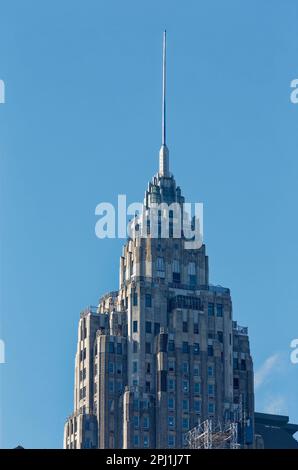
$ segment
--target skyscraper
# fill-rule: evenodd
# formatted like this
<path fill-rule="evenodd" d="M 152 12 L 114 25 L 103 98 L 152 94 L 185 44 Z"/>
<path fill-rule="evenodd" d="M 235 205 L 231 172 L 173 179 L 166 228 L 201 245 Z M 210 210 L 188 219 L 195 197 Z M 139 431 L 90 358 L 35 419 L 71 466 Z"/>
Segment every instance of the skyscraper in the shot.
<path fill-rule="evenodd" d="M 185 444 L 185 433 L 203 420 L 211 419 L 218 423 L 239 422 L 239 438 L 243 445 L 251 446 L 253 433 L 253 415 L 254 411 L 253 368 L 246 328 L 238 326 L 232 317 L 230 289 L 209 284 L 208 258 L 205 245 L 186 249 L 183 229 L 179 228 L 179 237 L 176 231 L 177 217 L 184 216 L 184 197 L 169 169 L 169 152 L 166 142 L 166 34 L 164 34 L 163 43 L 162 143 L 159 155 L 159 170 L 149 183 L 145 195 L 143 209 L 146 237 L 137 234 L 138 219 L 134 220 L 136 231 L 127 240 L 120 258 L 119 290 L 104 295 L 96 308 L 89 308 L 80 315 L 75 363 L 74 412 L 65 423 L 64 448 L 182 448 Z M 157 213 L 156 228 L 150 217 L 157 203 L 161 209 Z M 168 229 L 168 236 L 162 236 L 161 227 L 165 222 Z M 170 208 L 179 207 L 178 214 Z"/>

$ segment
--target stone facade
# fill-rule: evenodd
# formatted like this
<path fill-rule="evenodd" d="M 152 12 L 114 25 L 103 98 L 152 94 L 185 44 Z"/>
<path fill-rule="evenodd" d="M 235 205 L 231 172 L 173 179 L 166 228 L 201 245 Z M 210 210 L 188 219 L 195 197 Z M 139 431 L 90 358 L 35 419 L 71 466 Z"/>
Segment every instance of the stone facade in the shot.
<path fill-rule="evenodd" d="M 171 226 L 173 218 L 169 217 L 169 237 L 150 237 L 150 223 L 147 224 L 147 237 L 136 236 L 127 240 L 120 258 L 120 289 L 101 298 L 97 307 L 88 309 L 81 314 L 78 332 L 78 345 L 75 363 L 74 412 L 65 425 L 64 448 L 156 448 L 183 447 L 185 432 L 201 421 L 211 417 L 223 423 L 235 419 L 240 421 L 252 419 L 254 411 L 253 370 L 246 328 L 239 327 L 232 319 L 232 304 L 229 288 L 210 285 L 208 262 L 205 245 L 197 249 L 186 249 L 184 237 L 174 238 Z M 153 203 L 177 203 L 182 207 L 184 199 L 172 175 L 165 177 L 157 174 L 149 185 L 145 195 L 144 212 L 148 215 Z"/>

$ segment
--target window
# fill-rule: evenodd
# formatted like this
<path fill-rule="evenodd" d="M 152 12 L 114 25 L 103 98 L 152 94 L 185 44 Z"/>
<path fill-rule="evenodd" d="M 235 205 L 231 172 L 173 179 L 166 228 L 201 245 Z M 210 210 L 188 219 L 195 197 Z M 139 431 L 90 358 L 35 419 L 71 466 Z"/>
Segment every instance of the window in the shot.
<path fill-rule="evenodd" d="M 137 373 L 138 369 L 138 362 L 137 361 L 133 361 L 133 373 Z"/>
<path fill-rule="evenodd" d="M 173 397 L 169 397 L 168 402 L 168 408 L 169 410 L 173 410 L 174 408 L 174 399 Z"/>
<path fill-rule="evenodd" d="M 151 373 L 151 366 L 150 362 L 147 362 L 146 365 L 146 373 L 149 374 Z"/>
<path fill-rule="evenodd" d="M 200 394 L 200 382 L 194 382 L 194 393 L 196 394 Z"/>
<path fill-rule="evenodd" d="M 182 402 L 182 408 L 184 412 L 188 412 L 189 410 L 189 400 L 187 399 L 183 399 Z"/>
<path fill-rule="evenodd" d="M 213 377 L 213 366 L 208 366 L 208 375 L 209 377 Z"/>
<path fill-rule="evenodd" d="M 149 400 L 148 399 L 144 399 L 143 402 L 143 409 L 149 409 Z"/>
<path fill-rule="evenodd" d="M 214 395 L 214 385 L 212 384 L 208 384 L 208 394 L 210 395 Z"/>
<path fill-rule="evenodd" d="M 156 322 L 154 324 L 154 335 L 156 335 L 160 333 L 160 323 Z"/>
<path fill-rule="evenodd" d="M 175 423 L 175 418 L 173 416 L 169 416 L 168 419 L 168 426 L 170 427 L 174 427 Z"/>
<path fill-rule="evenodd" d="M 148 416 L 144 416 L 143 421 L 143 428 L 145 429 L 149 429 L 149 418 Z"/>
<path fill-rule="evenodd" d="M 174 447 L 175 445 L 175 436 L 171 434 L 169 434 L 168 437 L 168 447 Z"/>
<path fill-rule="evenodd" d="M 80 381 L 84 380 L 86 377 L 86 368 L 84 368 L 84 369 L 80 371 Z M 95 376 L 97 372 L 96 370 L 95 374 Z"/>
<path fill-rule="evenodd" d="M 194 363 L 194 376 L 199 376 L 199 365 L 198 363 Z"/>
<path fill-rule="evenodd" d="M 208 345 L 208 356 L 211 357 L 214 355 L 214 350 L 212 345 Z"/>
<path fill-rule="evenodd" d="M 199 334 L 199 324 L 198 323 L 194 323 L 194 334 Z"/>
<path fill-rule="evenodd" d="M 169 352 L 173 352 L 175 349 L 175 344 L 174 340 L 169 340 L 168 344 L 168 348 Z"/>
<path fill-rule="evenodd" d="M 114 364 L 113 362 L 109 362 L 108 364 L 108 368 L 109 374 L 113 374 L 114 372 Z"/>
<path fill-rule="evenodd" d="M 170 391 L 174 391 L 175 389 L 175 380 L 171 378 L 169 378 L 168 381 L 168 390 Z"/>
<path fill-rule="evenodd" d="M 165 277 L 165 273 L 164 258 L 160 257 L 158 257 L 156 262 L 157 276 L 162 278 Z"/>
<path fill-rule="evenodd" d="M 240 366 L 241 370 L 245 371 L 246 369 L 246 360 L 245 359 L 241 359 L 241 363 Z"/>
<path fill-rule="evenodd" d="M 188 366 L 188 362 L 183 362 L 182 366 L 182 370 L 184 374 L 187 374 L 189 369 Z"/>
<path fill-rule="evenodd" d="M 134 292 L 133 297 L 133 306 L 137 306 L 138 304 L 138 296 L 137 292 Z"/>
<path fill-rule="evenodd" d="M 109 383 L 109 392 L 112 393 L 114 392 L 114 382 L 110 380 Z"/>
<path fill-rule="evenodd" d="M 145 329 L 146 333 L 152 333 L 152 323 L 150 321 L 146 321 L 145 325 Z"/>
<path fill-rule="evenodd" d="M 143 439 L 144 444 L 144 448 L 148 448 L 149 446 L 149 439 L 148 435 L 144 435 L 144 441 Z"/>
<path fill-rule="evenodd" d="M 182 331 L 186 333 L 188 332 L 188 323 L 187 321 L 183 321 L 182 326 Z"/>
<path fill-rule="evenodd" d="M 208 406 L 208 412 L 210 413 L 214 413 L 214 403 L 209 403 Z"/>
<path fill-rule="evenodd" d="M 185 430 L 189 428 L 189 418 L 187 417 L 183 417 L 182 422 L 182 428 Z"/>
<path fill-rule="evenodd" d="M 174 359 L 169 359 L 168 362 L 168 366 L 169 372 L 174 372 L 175 370 L 175 363 Z"/>
<path fill-rule="evenodd" d="M 173 274 L 173 282 L 176 283 L 180 283 L 180 268 L 179 261 L 177 260 L 173 260 L 173 266 L 172 264 Z"/>
<path fill-rule="evenodd" d="M 223 343 L 223 332 L 222 331 L 218 331 L 217 333 L 218 341 L 222 343 Z"/>
<path fill-rule="evenodd" d="M 238 368 L 238 358 L 233 358 L 233 367 L 236 371 Z"/>
<path fill-rule="evenodd" d="M 146 393 L 150 393 L 151 385 L 150 381 L 146 381 L 145 386 L 145 391 Z"/>
<path fill-rule="evenodd" d="M 117 343 L 116 347 L 116 351 L 118 355 L 121 355 L 122 353 L 122 345 L 121 343 Z"/>
<path fill-rule="evenodd" d="M 117 384 L 117 391 L 120 393 L 122 393 L 123 389 L 122 382 L 118 381 Z"/>
<path fill-rule="evenodd" d="M 139 321 L 135 320 L 133 322 L 133 332 L 136 333 L 138 332 L 138 322 Z"/>
<path fill-rule="evenodd" d="M 86 359 L 86 348 L 84 348 L 84 349 L 80 351 L 80 360 L 82 361 Z"/>
<path fill-rule="evenodd" d="M 145 350 L 146 354 L 150 354 L 151 352 L 151 343 L 147 342 L 145 344 Z"/>
<path fill-rule="evenodd" d="M 183 342 L 182 345 L 182 352 L 184 353 L 188 353 L 189 351 L 189 347 L 188 342 Z"/>
<path fill-rule="evenodd" d="M 135 448 L 136 447 L 140 446 L 139 445 L 139 435 L 135 434 L 133 440 Z"/>
<path fill-rule="evenodd" d="M 194 343 L 194 354 L 197 354 L 195 355 L 199 354 L 200 350 L 200 348 L 199 343 Z"/>
<path fill-rule="evenodd" d="M 183 380 L 182 383 L 182 390 L 185 394 L 186 393 L 189 391 L 189 384 L 188 380 Z"/>
<path fill-rule="evenodd" d="M 208 303 L 208 316 L 214 316 L 214 303 Z"/>
<path fill-rule="evenodd" d="M 217 313 L 217 317 L 223 317 L 223 305 L 221 304 L 217 304 L 216 307 Z"/>
<path fill-rule="evenodd" d="M 135 410 L 139 410 L 140 404 L 138 399 L 134 399 L 133 402 L 133 409 Z"/>
<path fill-rule="evenodd" d="M 235 389 L 239 389 L 239 377 L 238 379 L 237 377 L 233 379 L 233 388 Z"/>
<path fill-rule="evenodd" d="M 146 294 L 145 297 L 145 307 L 146 307 L 150 308 L 152 305 L 152 299 L 151 294 Z"/>
<path fill-rule="evenodd" d="M 188 274 L 189 284 L 192 288 L 193 287 L 196 285 L 196 269 L 195 264 L 194 262 L 190 262 L 188 266 Z"/>
<path fill-rule="evenodd" d="M 137 353 L 138 351 L 138 342 L 137 341 L 133 341 L 133 353 Z"/>
<path fill-rule="evenodd" d="M 196 399 L 194 401 L 194 410 L 196 413 L 200 413 L 201 409 L 201 401 Z"/>
<path fill-rule="evenodd" d="M 139 417 L 138 415 L 134 415 L 133 418 L 133 420 L 134 428 L 138 428 L 139 426 Z"/>

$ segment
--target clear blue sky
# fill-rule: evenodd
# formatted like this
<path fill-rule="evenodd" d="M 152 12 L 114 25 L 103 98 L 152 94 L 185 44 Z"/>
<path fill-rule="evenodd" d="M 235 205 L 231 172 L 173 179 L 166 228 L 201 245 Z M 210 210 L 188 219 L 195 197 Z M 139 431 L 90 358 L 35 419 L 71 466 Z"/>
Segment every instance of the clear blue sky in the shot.
<path fill-rule="evenodd" d="M 160 136 L 162 29 L 168 30 L 168 139 L 171 169 L 188 200 L 204 202 L 204 231 L 210 262 L 211 283 L 231 287 L 235 320 L 248 327 L 258 384 L 256 395 L 256 409 L 289 413 L 292 420 L 298 422 L 297 398 L 298 368 L 290 363 L 290 341 L 298 336 L 297 268 L 298 264 L 297 235 L 298 158 L 297 153 L 298 106 L 290 103 L 290 81 L 298 76 L 298 4 L 296 0 L 205 1 L 151 0 L 22 1 L 7 0 L 0 3 L 0 78 L 6 83 L 6 104 L 0 106 L 1 299 L 1 337 L 6 342 L 6 364 L 0 364 L 2 433 L 0 447 L 12 447 L 20 443 L 26 447 L 61 447 L 65 417 L 72 412 L 74 363 L 79 312 L 87 305 L 95 304 L 102 293 L 117 288 L 121 240 L 101 241 L 94 236 L 95 206 L 102 201 L 116 202 L 117 194 L 126 193 L 129 202 L 141 201 L 148 180 L 157 171 Z"/>

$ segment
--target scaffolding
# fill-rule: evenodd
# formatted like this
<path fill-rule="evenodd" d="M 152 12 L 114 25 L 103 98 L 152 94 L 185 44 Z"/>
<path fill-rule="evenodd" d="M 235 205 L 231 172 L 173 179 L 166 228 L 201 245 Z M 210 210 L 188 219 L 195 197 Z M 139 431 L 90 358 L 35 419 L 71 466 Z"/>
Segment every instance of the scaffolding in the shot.
<path fill-rule="evenodd" d="M 231 422 L 223 426 L 219 423 L 215 425 L 212 419 L 207 419 L 186 433 L 185 437 L 186 447 L 190 449 L 235 449 L 240 448 L 240 444 L 238 442 L 238 426 L 237 422 Z"/>

